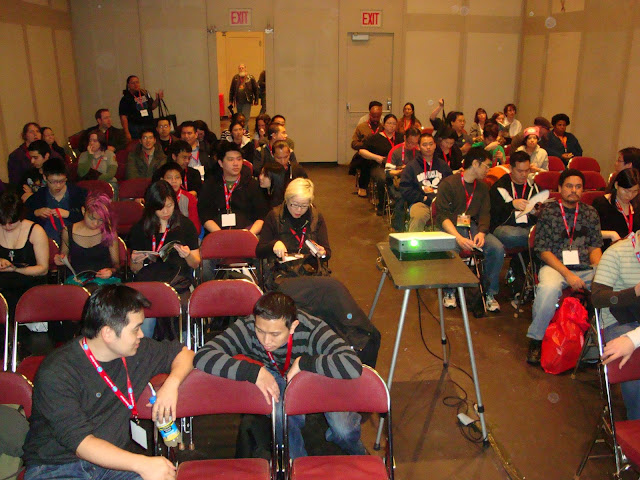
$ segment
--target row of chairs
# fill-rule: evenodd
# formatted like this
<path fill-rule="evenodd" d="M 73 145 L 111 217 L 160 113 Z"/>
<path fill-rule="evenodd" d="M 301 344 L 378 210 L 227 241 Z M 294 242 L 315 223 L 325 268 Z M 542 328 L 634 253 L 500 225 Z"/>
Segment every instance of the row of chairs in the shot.
<path fill-rule="evenodd" d="M 534 177 L 534 182 L 542 189 L 547 189 L 551 191 L 557 191 L 559 184 L 559 178 L 561 174 L 561 171 L 553 171 L 544 171 L 536 173 Z M 608 186 L 606 182 L 599 172 L 591 171 L 583 171 L 585 178 L 584 190 L 604 190 Z"/>
<path fill-rule="evenodd" d="M 393 442 L 391 423 L 390 395 L 385 383 L 376 371 L 364 365 L 361 377 L 351 380 L 339 380 L 308 372 L 299 372 L 287 386 L 283 396 L 286 432 L 287 416 L 328 412 L 351 411 L 376 413 L 385 418 L 387 426 L 387 442 L 384 459 L 376 455 L 348 456 L 323 456 L 303 457 L 290 461 L 287 441 L 279 445 L 275 440 L 275 401 L 270 407 L 256 384 L 231 380 L 207 374 L 197 370 L 192 371 L 179 388 L 177 411 L 178 418 L 220 414 L 239 414 L 272 415 L 272 440 L 271 459 L 213 459 L 182 462 L 179 466 L 177 478 L 183 480 L 207 478 L 224 478 L 230 480 L 274 480 L 284 472 L 284 478 L 312 480 L 331 478 L 340 478 L 376 480 L 394 479 Z M 28 419 L 31 414 L 32 385 L 22 376 L 11 372 L 0 372 L 0 404 L 8 403 L 22 405 Z M 140 419 L 151 419 L 151 408 L 145 407 L 151 394 L 148 385 L 138 400 Z M 166 375 L 153 377 L 151 383 L 157 388 L 165 381 Z"/>

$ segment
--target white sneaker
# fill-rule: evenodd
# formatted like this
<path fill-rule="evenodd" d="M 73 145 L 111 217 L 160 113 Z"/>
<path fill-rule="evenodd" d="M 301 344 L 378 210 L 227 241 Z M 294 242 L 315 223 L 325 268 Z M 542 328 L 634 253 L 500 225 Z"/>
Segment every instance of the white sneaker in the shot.
<path fill-rule="evenodd" d="M 489 312 L 493 312 L 500 311 L 500 307 L 499 303 L 495 300 L 494 296 L 490 294 L 485 295 L 486 307 Z"/>
<path fill-rule="evenodd" d="M 443 300 L 443 306 L 446 308 L 453 309 L 457 307 L 457 303 L 455 293 L 445 293 Z"/>

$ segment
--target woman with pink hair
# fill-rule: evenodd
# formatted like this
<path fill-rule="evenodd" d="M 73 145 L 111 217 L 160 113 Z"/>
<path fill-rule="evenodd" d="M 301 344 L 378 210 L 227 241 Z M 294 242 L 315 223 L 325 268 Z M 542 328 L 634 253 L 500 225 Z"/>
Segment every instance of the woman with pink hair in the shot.
<path fill-rule="evenodd" d="M 120 279 L 114 275 L 118 272 L 120 263 L 118 238 L 116 228 L 116 221 L 113 211 L 111 200 L 107 195 L 99 193 L 90 193 L 83 208 L 83 219 L 63 230 L 60 252 L 54 259 L 55 263 L 60 266 L 65 264 L 65 258 L 76 273 L 71 272 L 65 283 L 84 285 L 92 283 L 98 285 L 119 283 Z"/>

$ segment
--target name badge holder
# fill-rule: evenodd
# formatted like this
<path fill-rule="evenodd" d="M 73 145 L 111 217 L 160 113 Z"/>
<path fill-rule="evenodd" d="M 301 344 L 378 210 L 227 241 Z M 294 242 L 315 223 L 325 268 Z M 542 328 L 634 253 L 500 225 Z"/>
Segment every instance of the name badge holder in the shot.
<path fill-rule="evenodd" d="M 476 180 L 474 180 L 473 186 L 473 190 L 471 194 L 468 193 L 465 184 L 463 175 L 461 175 L 462 184 L 466 199 L 466 207 L 464 213 L 457 216 L 456 225 L 457 227 L 470 228 L 471 224 L 471 217 L 467 213 L 475 192 L 476 186 Z"/>
<path fill-rule="evenodd" d="M 233 193 L 239 182 L 239 177 L 229 189 L 226 182 L 223 177 L 223 183 L 225 200 L 226 208 L 226 214 L 221 214 L 221 228 L 230 227 L 236 227 L 236 214 L 231 211 L 230 203 L 231 197 Z"/>
<path fill-rule="evenodd" d="M 579 254 L 578 250 L 572 250 L 572 244 L 575 232 L 579 210 L 579 204 L 576 204 L 576 210 L 575 210 L 573 226 L 572 230 L 570 231 L 568 223 L 566 219 L 564 208 L 560 201 L 559 206 L 561 211 L 562 217 L 569 240 L 569 250 L 562 250 L 562 261 L 565 266 L 571 266 L 580 264 Z"/>

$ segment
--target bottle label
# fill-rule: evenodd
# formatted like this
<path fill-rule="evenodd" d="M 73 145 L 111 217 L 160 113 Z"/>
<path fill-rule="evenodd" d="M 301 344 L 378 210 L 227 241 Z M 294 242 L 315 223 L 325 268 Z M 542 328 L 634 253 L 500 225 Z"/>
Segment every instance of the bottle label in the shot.
<path fill-rule="evenodd" d="M 158 430 L 159 430 L 164 441 L 172 441 L 178 438 L 179 434 L 176 424 L 172 420 L 172 422 L 161 425 L 157 425 Z"/>

